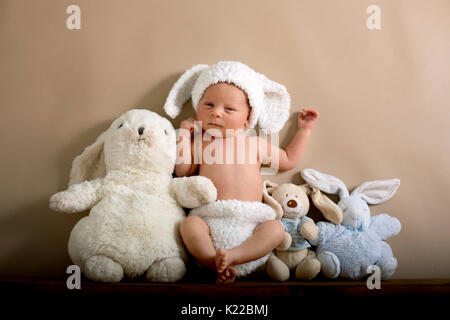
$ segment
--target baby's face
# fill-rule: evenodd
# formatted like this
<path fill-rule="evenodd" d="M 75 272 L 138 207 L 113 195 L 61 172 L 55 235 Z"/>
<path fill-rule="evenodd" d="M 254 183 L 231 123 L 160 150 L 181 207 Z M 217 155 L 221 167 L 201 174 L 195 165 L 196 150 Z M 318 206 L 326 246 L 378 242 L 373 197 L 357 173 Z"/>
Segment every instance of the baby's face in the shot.
<path fill-rule="evenodd" d="M 204 131 L 208 130 L 214 134 L 214 131 L 219 131 L 224 138 L 231 131 L 226 129 L 231 129 L 235 131 L 244 129 L 248 126 L 249 122 L 250 107 L 248 101 L 247 96 L 244 91 L 232 84 L 221 82 L 208 87 L 205 91 L 203 96 L 198 103 L 197 114 L 197 119 L 202 122 L 202 127 Z"/>

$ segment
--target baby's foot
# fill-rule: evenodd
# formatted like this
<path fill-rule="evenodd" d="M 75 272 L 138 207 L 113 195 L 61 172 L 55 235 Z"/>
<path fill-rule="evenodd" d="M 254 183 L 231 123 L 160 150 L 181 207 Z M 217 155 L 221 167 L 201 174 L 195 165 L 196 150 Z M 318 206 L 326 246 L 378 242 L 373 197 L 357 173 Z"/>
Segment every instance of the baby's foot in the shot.
<path fill-rule="evenodd" d="M 219 273 L 219 275 L 216 282 L 217 285 L 228 284 L 234 282 L 237 276 L 237 270 L 231 266 L 228 266 L 223 273 Z"/>
<path fill-rule="evenodd" d="M 216 252 L 215 262 L 218 273 L 223 273 L 226 268 L 231 265 L 232 261 L 231 256 L 231 252 L 223 248 L 219 248 Z"/>

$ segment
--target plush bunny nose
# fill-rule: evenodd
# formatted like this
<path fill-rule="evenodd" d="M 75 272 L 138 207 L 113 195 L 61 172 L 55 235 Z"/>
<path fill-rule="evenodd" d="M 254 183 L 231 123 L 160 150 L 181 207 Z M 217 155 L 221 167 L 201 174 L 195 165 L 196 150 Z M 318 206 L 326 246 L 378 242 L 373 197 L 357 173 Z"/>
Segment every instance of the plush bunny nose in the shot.
<path fill-rule="evenodd" d="M 288 197 L 284 199 L 282 203 L 283 210 L 287 213 L 292 215 L 293 214 L 297 215 L 302 213 L 304 210 L 305 209 L 301 201 L 292 197 Z"/>
<path fill-rule="evenodd" d="M 139 135 L 142 135 L 145 129 L 146 128 L 140 127 L 138 130 Z"/>
<path fill-rule="evenodd" d="M 294 200 L 292 199 L 287 202 L 287 206 L 290 208 L 294 208 L 297 207 L 297 202 Z"/>

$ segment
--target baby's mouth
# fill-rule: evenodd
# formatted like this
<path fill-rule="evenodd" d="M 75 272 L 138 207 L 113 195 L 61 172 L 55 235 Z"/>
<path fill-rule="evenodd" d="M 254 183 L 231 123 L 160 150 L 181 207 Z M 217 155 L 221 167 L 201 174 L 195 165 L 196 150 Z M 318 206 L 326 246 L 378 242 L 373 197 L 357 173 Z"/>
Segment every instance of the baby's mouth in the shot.
<path fill-rule="evenodd" d="M 215 127 L 223 127 L 221 125 L 213 123 L 209 123 L 207 124 Z"/>

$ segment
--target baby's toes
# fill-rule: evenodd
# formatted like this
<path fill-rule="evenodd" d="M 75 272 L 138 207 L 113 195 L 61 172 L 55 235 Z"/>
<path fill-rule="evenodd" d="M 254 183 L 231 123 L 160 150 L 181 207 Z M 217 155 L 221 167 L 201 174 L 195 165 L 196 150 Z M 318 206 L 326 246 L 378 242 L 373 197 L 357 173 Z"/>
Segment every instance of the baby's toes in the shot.
<path fill-rule="evenodd" d="M 216 263 L 217 271 L 220 273 L 222 273 L 225 269 L 227 266 L 226 252 L 225 249 L 221 248 L 217 250 L 216 257 Z"/>
<path fill-rule="evenodd" d="M 225 275 L 223 273 L 219 274 L 219 275 L 216 281 L 216 284 L 220 285 L 224 283 L 226 279 Z"/>

